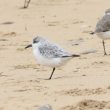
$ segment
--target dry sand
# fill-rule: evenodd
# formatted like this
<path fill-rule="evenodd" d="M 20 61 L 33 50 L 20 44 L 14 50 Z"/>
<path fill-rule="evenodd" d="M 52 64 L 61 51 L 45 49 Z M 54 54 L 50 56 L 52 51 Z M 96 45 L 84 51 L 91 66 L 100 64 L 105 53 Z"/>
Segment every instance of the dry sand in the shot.
<path fill-rule="evenodd" d="M 89 35 L 90 31 L 94 30 L 97 20 L 103 15 L 105 10 L 110 7 L 110 0 L 32 0 L 28 9 L 22 9 L 23 4 L 25 0 L 1 0 L 0 3 L 0 110 L 35 110 L 36 107 L 41 105 L 48 104 L 52 105 L 54 110 L 97 110 L 101 109 L 105 110 L 110 109 L 110 56 L 103 56 L 103 50 L 101 41 L 98 37 Z M 24 50 L 24 47 L 31 42 L 33 38 L 38 35 L 46 36 L 46 38 L 61 45 L 63 47 L 70 52 L 77 53 L 87 50 L 97 50 L 96 53 L 87 54 L 81 56 L 81 58 L 75 58 L 63 67 L 56 69 L 54 74 L 52 80 L 45 80 L 45 78 L 48 78 L 52 70 L 52 68 L 45 67 L 37 64 L 31 50 L 32 49 Z M 110 41 L 106 41 L 106 45 L 107 53 L 110 53 Z"/>

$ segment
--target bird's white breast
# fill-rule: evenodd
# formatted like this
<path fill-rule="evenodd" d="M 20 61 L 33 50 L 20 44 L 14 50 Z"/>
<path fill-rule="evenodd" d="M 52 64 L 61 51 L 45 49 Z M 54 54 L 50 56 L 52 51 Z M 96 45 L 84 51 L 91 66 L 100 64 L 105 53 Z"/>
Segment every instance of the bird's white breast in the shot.
<path fill-rule="evenodd" d="M 72 58 L 46 58 L 46 57 L 41 55 L 37 47 L 35 48 L 33 48 L 33 53 L 36 59 L 38 64 L 40 64 L 51 67 L 57 67 L 62 66 L 70 59 Z"/>
<path fill-rule="evenodd" d="M 96 33 L 98 37 L 104 40 L 110 39 L 110 31 L 108 31 L 104 32 Z"/>

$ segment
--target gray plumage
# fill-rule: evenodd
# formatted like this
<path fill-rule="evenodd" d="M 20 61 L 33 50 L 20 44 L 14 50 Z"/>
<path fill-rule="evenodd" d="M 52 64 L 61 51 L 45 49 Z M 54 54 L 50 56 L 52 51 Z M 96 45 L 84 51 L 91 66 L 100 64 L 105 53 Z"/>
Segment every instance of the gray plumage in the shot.
<path fill-rule="evenodd" d="M 110 39 L 110 9 L 108 9 L 105 11 L 105 15 L 97 22 L 96 26 L 95 31 L 90 33 L 91 34 L 96 34 L 100 39 L 101 37 L 102 41 L 104 51 L 104 55 L 107 55 L 105 47 L 105 43 L 104 40 Z"/>
<path fill-rule="evenodd" d="M 65 50 L 61 48 L 57 45 L 49 42 L 49 41 L 45 41 L 42 43 L 41 44 L 38 48 L 39 48 L 39 51 L 41 55 L 47 58 L 55 58 L 68 57 L 72 57 L 72 55 L 65 51 L 63 51 Z"/>
<path fill-rule="evenodd" d="M 103 32 L 110 31 L 110 9 L 109 9 L 105 11 L 105 15 L 102 17 L 103 18 L 99 20 L 96 26 L 95 33 Z"/>
<path fill-rule="evenodd" d="M 52 110 L 52 106 L 48 104 L 47 105 L 41 106 L 37 109 L 35 110 Z"/>
<path fill-rule="evenodd" d="M 110 9 L 108 9 L 104 12 L 106 13 L 110 13 Z"/>

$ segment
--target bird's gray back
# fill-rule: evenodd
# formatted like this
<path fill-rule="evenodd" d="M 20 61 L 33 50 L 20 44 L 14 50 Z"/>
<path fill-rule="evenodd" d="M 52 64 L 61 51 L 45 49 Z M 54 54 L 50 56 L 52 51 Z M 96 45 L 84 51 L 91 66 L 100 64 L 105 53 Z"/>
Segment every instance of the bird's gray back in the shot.
<path fill-rule="evenodd" d="M 42 42 L 42 43 L 38 48 L 41 55 L 47 58 L 56 58 L 65 56 L 69 56 L 71 55 L 67 52 L 63 50 L 65 49 L 60 48 L 58 45 L 48 42 Z"/>
<path fill-rule="evenodd" d="M 52 110 L 52 106 L 48 104 L 49 105 L 45 105 L 38 108 L 37 110 Z"/>
<path fill-rule="evenodd" d="M 109 31 L 110 29 L 110 15 L 109 14 L 105 14 L 102 18 L 102 19 L 99 20 L 96 26 L 95 34 L 96 33 Z"/>

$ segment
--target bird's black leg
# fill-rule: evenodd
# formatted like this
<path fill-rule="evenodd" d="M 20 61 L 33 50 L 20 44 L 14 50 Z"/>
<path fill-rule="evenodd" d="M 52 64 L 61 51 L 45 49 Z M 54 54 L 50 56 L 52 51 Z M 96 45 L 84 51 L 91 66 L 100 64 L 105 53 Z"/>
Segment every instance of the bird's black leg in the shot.
<path fill-rule="evenodd" d="M 107 55 L 105 48 L 105 44 L 104 40 L 102 40 L 104 52 L 104 55 Z"/>
<path fill-rule="evenodd" d="M 25 0 L 24 4 L 24 8 L 27 8 L 28 7 L 31 0 L 27 0 L 29 1 Z"/>
<path fill-rule="evenodd" d="M 52 72 L 49 78 L 49 81 L 51 79 L 53 74 L 55 70 L 55 67 L 54 67 Z"/>

